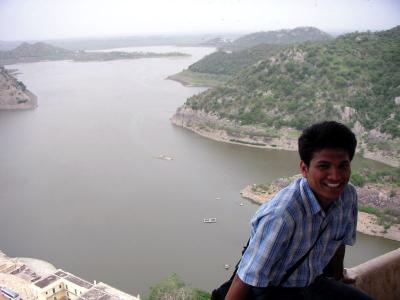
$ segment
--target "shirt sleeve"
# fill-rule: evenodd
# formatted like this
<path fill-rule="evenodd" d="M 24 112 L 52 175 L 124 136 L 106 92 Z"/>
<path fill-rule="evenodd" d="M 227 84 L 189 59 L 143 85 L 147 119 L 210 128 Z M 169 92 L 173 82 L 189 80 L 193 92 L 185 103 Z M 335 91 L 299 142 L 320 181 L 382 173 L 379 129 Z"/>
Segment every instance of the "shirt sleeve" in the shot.
<path fill-rule="evenodd" d="M 351 204 L 351 206 L 349 214 L 349 220 L 346 229 L 345 237 L 343 241 L 343 244 L 352 246 L 355 244 L 356 238 L 357 223 L 358 213 L 357 194 L 356 190 L 353 186 L 349 185 L 349 198 L 351 199 L 345 199 L 348 200 Z"/>
<path fill-rule="evenodd" d="M 243 282 L 252 286 L 261 287 L 266 287 L 271 280 L 271 268 L 282 256 L 286 248 L 292 231 L 286 219 L 281 216 L 277 217 L 273 217 L 268 214 L 252 221 L 252 232 L 249 245 L 242 257 L 237 274 Z"/>

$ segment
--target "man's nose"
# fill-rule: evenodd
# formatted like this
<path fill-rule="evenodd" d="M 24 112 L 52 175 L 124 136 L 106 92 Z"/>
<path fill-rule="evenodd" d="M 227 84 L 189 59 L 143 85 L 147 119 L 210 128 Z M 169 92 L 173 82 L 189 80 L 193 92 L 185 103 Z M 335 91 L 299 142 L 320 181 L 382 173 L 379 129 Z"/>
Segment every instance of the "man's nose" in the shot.
<path fill-rule="evenodd" d="M 330 170 L 329 174 L 329 178 L 333 180 L 339 180 L 341 177 L 341 173 L 339 169 L 340 168 L 335 167 L 331 167 Z"/>

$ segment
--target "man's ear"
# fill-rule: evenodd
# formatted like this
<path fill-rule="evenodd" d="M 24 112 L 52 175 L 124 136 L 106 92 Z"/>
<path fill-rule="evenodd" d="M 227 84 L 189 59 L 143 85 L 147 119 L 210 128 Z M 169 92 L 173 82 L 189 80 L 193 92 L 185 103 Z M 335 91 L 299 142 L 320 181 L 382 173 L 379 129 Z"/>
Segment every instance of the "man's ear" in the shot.
<path fill-rule="evenodd" d="M 308 168 L 304 161 L 302 160 L 301 159 L 300 166 L 300 170 L 303 176 L 303 177 L 307 178 L 308 172 Z"/>

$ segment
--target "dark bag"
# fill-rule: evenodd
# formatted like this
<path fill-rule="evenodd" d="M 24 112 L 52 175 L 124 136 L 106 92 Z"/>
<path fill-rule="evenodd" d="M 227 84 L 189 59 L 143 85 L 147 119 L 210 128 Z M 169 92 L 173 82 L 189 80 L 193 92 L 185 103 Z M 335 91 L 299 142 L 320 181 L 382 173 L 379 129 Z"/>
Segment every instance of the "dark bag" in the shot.
<path fill-rule="evenodd" d="M 293 266 L 288 269 L 283 277 L 279 283 L 277 287 L 270 287 L 260 288 L 251 286 L 248 294 L 246 298 L 247 300 L 251 300 L 264 299 L 272 290 L 280 287 L 292 274 L 303 262 L 314 247 L 317 242 L 322 234 L 325 230 L 329 224 L 326 224 L 324 228 L 319 232 L 318 236 L 310 248 Z M 212 291 L 211 300 L 224 300 L 227 294 L 235 276 L 237 272 L 240 263 L 240 259 L 236 265 L 235 269 L 230 279 L 217 288 Z M 242 257 L 249 244 L 250 239 L 249 239 L 246 245 L 243 249 L 242 253 Z"/>
<path fill-rule="evenodd" d="M 221 286 L 216 289 L 212 291 L 211 300 L 224 300 L 236 274 L 240 263 L 240 259 L 239 262 L 236 264 L 235 269 L 230 279 L 221 285 Z M 247 300 L 261 300 L 265 298 L 263 297 L 266 297 L 270 290 L 270 288 L 265 288 L 251 287 L 246 297 Z M 250 238 L 247 242 L 246 246 L 243 248 L 242 253 L 242 257 L 249 244 L 250 240 Z"/>
<path fill-rule="evenodd" d="M 233 279 L 234 278 L 231 278 L 216 289 L 215 289 L 212 291 L 211 300 L 224 300 L 232 283 Z"/>
<path fill-rule="evenodd" d="M 235 276 L 237 272 L 240 263 L 240 259 L 239 262 L 236 264 L 235 269 L 230 279 L 217 288 L 212 291 L 211 300 L 224 300 L 232 283 Z M 249 244 L 250 240 L 251 239 L 249 239 L 244 247 L 242 251 L 242 257 Z"/>

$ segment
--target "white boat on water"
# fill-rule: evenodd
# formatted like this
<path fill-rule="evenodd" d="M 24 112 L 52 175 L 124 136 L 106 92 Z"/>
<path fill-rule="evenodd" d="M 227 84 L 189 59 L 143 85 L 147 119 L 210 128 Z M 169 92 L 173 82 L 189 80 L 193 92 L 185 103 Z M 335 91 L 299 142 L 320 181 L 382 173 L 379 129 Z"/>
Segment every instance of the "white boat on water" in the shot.
<path fill-rule="evenodd" d="M 203 222 L 206 223 L 216 223 L 217 219 L 215 218 L 204 218 Z"/>
<path fill-rule="evenodd" d="M 174 159 L 173 157 L 168 156 L 164 154 L 162 154 L 156 157 L 159 159 L 168 160 L 170 161 Z"/>

